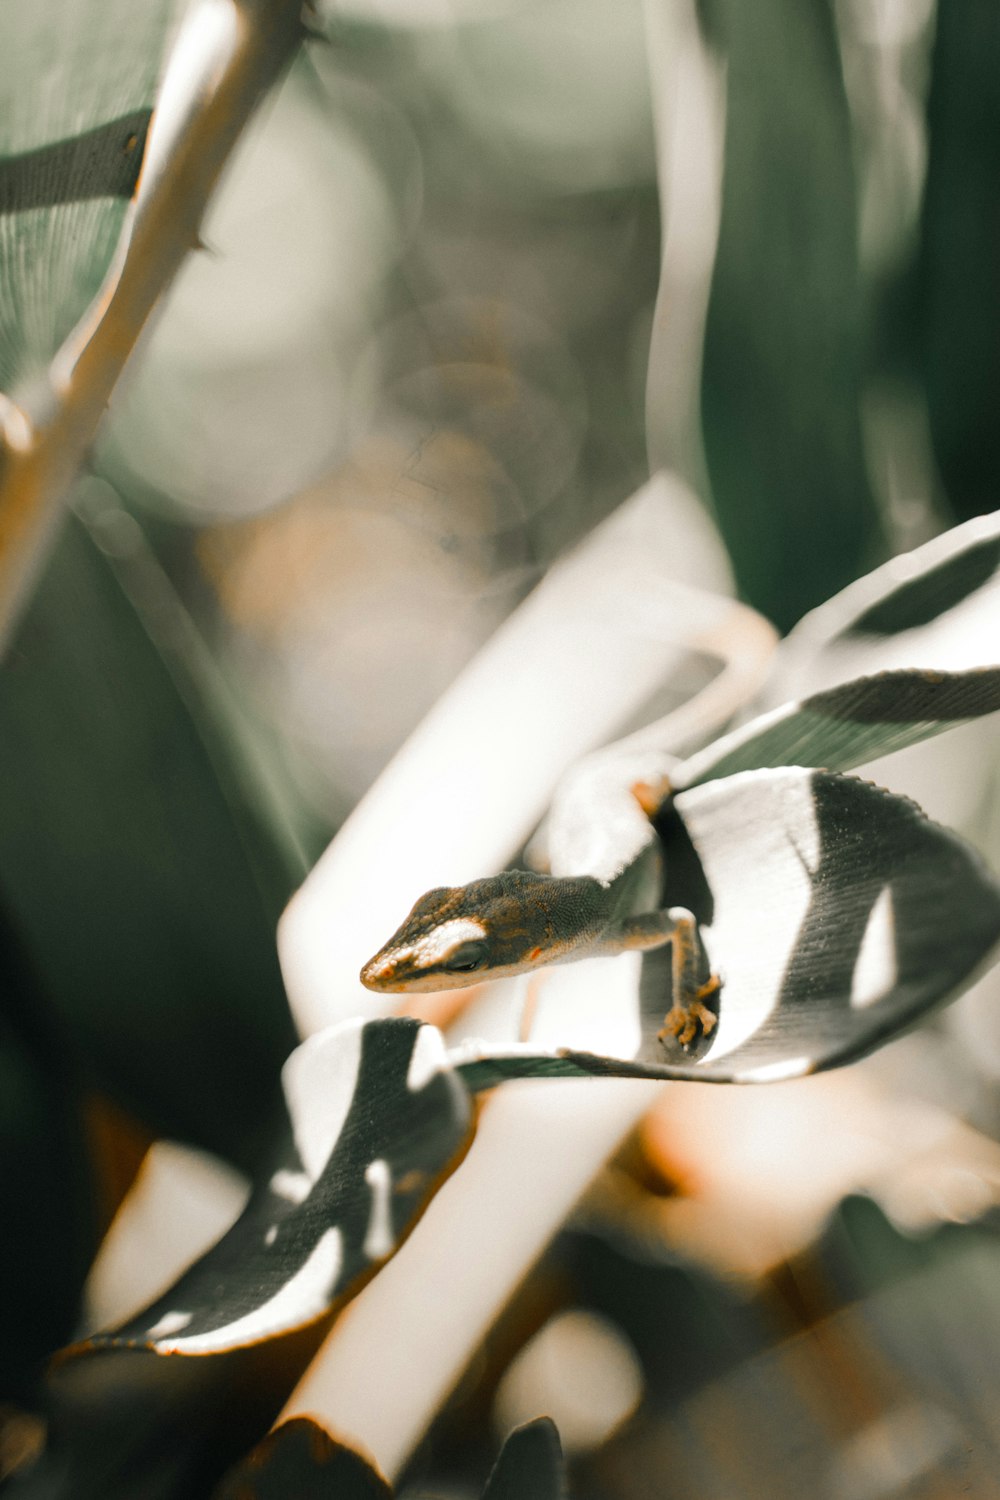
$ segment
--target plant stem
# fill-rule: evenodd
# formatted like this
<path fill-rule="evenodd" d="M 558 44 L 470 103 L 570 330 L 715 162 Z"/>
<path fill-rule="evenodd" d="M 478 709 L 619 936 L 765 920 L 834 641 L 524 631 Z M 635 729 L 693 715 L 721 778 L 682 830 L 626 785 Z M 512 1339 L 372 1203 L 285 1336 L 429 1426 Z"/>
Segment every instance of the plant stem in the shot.
<path fill-rule="evenodd" d="M 0 396 L 0 648 L 6 642 L 56 525 L 64 497 L 86 455 L 115 384 L 152 311 L 189 252 L 199 244 L 198 231 L 207 204 L 235 142 L 263 94 L 278 78 L 303 38 L 302 0 L 197 0 L 185 18 L 167 68 L 150 132 L 135 204 L 124 229 L 118 256 L 95 302 L 51 364 L 48 390 L 26 410 Z"/>

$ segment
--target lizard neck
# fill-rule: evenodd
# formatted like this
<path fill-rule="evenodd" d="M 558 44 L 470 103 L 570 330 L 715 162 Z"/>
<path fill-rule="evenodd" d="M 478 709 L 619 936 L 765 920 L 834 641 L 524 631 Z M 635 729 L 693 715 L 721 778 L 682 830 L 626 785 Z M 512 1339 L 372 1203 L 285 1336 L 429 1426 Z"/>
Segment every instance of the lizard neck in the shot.
<path fill-rule="evenodd" d="M 509 894 L 515 901 L 495 905 L 487 920 L 497 969 L 506 969 L 510 964 L 522 968 L 531 968 L 585 955 L 589 948 L 596 947 L 615 913 L 616 904 L 614 892 L 605 884 L 590 876 L 539 875 L 523 871 L 510 871 L 497 879 L 510 887 Z"/>

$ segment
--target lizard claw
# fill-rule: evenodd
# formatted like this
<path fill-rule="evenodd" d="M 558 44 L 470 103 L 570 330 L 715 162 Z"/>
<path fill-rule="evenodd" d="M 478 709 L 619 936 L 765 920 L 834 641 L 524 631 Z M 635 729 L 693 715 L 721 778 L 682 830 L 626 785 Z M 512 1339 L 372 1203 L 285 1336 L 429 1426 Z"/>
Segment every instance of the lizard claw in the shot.
<path fill-rule="evenodd" d="M 690 1046 L 699 1035 L 699 1028 L 703 1037 L 707 1037 L 717 1024 L 717 1014 L 704 1002 L 721 990 L 721 980 L 713 973 L 689 998 L 674 1005 L 664 1018 L 664 1024 L 658 1034 L 658 1040 L 663 1041 L 672 1036 L 684 1047 Z"/>

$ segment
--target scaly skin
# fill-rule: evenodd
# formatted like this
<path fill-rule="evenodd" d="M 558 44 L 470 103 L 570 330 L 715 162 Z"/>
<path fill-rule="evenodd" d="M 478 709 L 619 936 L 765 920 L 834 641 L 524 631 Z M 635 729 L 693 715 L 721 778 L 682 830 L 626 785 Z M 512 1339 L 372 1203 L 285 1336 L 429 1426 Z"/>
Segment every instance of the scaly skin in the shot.
<path fill-rule="evenodd" d="M 407 992 L 459 988 L 475 982 L 479 977 L 500 978 L 586 957 L 652 949 L 671 942 L 674 1002 L 659 1036 L 675 1036 L 685 1047 L 714 1028 L 716 1016 L 706 1003 L 721 988 L 717 977 L 709 973 L 694 917 L 684 908 L 634 913 L 634 903 L 649 878 L 650 861 L 659 862 L 651 825 L 648 851 L 608 882 L 589 876 L 544 875 L 517 869 L 463 886 L 435 888 L 420 898 L 402 925 L 362 969 L 360 979 L 367 988 L 381 992 Z"/>
<path fill-rule="evenodd" d="M 470 985 L 475 974 L 487 970 L 489 978 L 510 976 L 593 952 L 607 930 L 610 918 L 606 890 L 593 877 L 565 878 L 514 870 L 460 887 L 433 889 L 420 898 L 403 924 L 361 971 L 361 982 L 375 991 L 439 990 Z"/>

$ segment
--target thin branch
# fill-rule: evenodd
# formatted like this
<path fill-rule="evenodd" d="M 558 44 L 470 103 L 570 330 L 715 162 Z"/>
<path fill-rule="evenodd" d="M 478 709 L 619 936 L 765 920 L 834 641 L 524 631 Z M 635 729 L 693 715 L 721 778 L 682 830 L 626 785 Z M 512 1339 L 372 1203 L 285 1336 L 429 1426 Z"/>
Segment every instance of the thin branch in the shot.
<path fill-rule="evenodd" d="M 262 96 L 281 74 L 305 35 L 301 0 L 197 0 L 186 17 L 169 62 L 151 130 L 134 209 L 124 231 L 119 256 L 92 308 L 53 361 L 46 399 L 27 410 L 0 396 L 0 647 L 4 644 L 27 596 L 65 496 L 88 451 L 115 384 L 152 311 L 191 249 L 199 245 L 199 228 L 207 204 L 234 145 Z"/>

